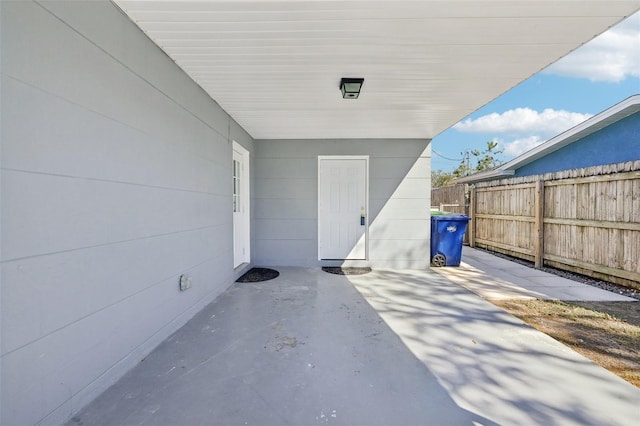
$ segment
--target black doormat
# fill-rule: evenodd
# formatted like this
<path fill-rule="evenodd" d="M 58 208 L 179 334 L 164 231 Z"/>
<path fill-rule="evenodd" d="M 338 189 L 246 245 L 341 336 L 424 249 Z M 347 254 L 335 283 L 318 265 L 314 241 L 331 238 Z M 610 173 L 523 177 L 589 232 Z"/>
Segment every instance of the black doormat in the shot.
<path fill-rule="evenodd" d="M 362 275 L 371 272 L 371 267 L 322 267 L 322 270 L 329 273 L 340 275 Z"/>
<path fill-rule="evenodd" d="M 243 283 L 252 282 L 258 282 L 270 280 L 275 278 L 279 276 L 279 272 L 275 270 L 267 268 L 252 268 L 235 281 Z"/>

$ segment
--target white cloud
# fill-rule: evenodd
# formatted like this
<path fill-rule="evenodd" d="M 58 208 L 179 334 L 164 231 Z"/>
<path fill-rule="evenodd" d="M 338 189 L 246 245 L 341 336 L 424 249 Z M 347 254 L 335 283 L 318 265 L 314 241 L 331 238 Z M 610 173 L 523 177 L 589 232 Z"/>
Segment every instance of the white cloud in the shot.
<path fill-rule="evenodd" d="M 519 135 L 526 133 L 534 133 L 548 135 L 556 135 L 588 119 L 591 115 L 562 110 L 546 109 L 542 112 L 538 112 L 529 108 L 517 108 L 500 113 L 494 113 L 483 116 L 476 119 L 467 119 L 460 122 L 452 127 L 460 132 L 479 133 L 485 133 Z"/>
<path fill-rule="evenodd" d="M 619 82 L 628 77 L 640 77 L 640 11 L 619 24 L 553 64 L 543 71 L 546 73 L 572 77 L 584 78 L 595 81 Z"/>
<path fill-rule="evenodd" d="M 516 157 L 530 150 L 543 143 L 545 140 L 536 135 L 531 136 L 517 139 L 511 142 L 504 142 L 500 141 L 499 145 L 503 150 L 503 154 L 508 157 Z"/>

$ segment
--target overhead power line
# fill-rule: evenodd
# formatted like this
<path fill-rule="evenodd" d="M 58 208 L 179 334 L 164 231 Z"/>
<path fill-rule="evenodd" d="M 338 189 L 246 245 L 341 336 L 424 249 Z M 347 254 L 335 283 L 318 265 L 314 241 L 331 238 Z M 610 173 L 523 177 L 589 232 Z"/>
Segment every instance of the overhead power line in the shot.
<path fill-rule="evenodd" d="M 447 157 L 432 149 L 432 152 L 438 156 L 446 160 L 459 162 L 463 160 L 463 158 L 455 159 Z"/>

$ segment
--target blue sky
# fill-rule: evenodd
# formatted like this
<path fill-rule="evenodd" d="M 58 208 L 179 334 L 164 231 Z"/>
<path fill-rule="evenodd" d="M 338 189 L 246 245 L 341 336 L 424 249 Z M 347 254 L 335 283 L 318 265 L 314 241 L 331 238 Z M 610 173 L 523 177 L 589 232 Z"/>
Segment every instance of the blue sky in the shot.
<path fill-rule="evenodd" d="M 451 161 L 461 158 L 461 153 L 467 149 L 484 149 L 488 140 L 496 140 L 504 152 L 499 158 L 506 161 L 525 152 L 596 114 L 635 94 L 640 94 L 640 11 L 627 19 L 480 109 L 433 139 L 432 169 L 450 172 L 459 165 L 459 161 Z"/>

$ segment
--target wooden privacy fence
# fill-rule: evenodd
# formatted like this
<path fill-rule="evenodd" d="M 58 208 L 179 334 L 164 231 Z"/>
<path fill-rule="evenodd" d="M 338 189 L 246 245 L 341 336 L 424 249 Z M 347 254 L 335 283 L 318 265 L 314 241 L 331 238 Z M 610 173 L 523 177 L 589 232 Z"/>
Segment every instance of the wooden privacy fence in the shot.
<path fill-rule="evenodd" d="M 478 183 L 472 190 L 470 207 L 472 219 L 470 226 L 470 246 L 477 246 L 533 261 L 536 267 L 541 267 L 545 264 L 640 289 L 640 161 L 533 176 Z"/>
<path fill-rule="evenodd" d="M 431 192 L 431 204 L 432 208 L 438 208 L 445 211 L 453 213 L 468 214 L 467 186 L 463 184 L 439 188 L 433 188 Z"/>

